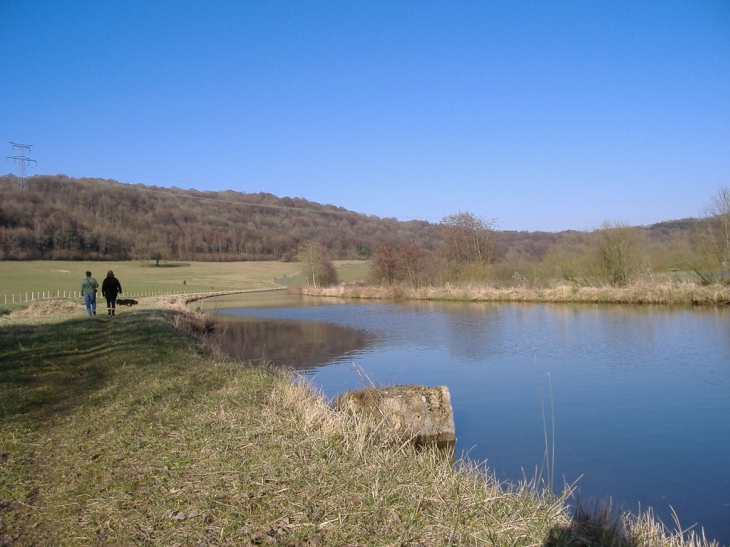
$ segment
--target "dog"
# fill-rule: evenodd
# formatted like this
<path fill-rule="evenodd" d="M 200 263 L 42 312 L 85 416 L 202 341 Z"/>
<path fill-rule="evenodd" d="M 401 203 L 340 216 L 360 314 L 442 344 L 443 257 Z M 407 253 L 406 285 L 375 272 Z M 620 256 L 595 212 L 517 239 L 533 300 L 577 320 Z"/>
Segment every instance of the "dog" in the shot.
<path fill-rule="evenodd" d="M 138 301 L 131 299 L 117 299 L 115 304 L 122 306 L 130 306 L 137 305 Z"/>

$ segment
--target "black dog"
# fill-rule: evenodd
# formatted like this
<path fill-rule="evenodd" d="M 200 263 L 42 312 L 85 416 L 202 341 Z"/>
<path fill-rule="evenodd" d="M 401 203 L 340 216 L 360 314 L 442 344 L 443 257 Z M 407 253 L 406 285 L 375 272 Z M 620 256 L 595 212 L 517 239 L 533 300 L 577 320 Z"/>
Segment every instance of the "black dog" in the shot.
<path fill-rule="evenodd" d="M 115 304 L 122 306 L 130 306 L 137 305 L 138 301 L 131 299 L 117 299 Z"/>

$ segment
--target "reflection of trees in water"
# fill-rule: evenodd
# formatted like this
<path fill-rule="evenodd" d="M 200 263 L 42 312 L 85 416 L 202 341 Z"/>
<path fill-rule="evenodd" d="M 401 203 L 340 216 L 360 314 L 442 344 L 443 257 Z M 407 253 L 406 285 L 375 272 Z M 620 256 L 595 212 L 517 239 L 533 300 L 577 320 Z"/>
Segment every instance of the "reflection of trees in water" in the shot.
<path fill-rule="evenodd" d="M 213 336 L 223 352 L 235 359 L 244 361 L 253 360 L 261 360 L 278 365 L 284 365 L 297 369 L 308 369 L 325 363 L 347 354 L 364 349 L 372 344 L 373 336 L 365 332 L 326 323 L 311 322 L 277 319 L 273 320 L 249 318 L 220 321 L 214 332 Z"/>
<path fill-rule="evenodd" d="M 446 330 L 449 335 L 449 351 L 454 356 L 476 362 L 485 360 L 503 351 L 505 337 L 499 309 L 492 305 L 480 303 L 475 306 L 470 303 L 465 306 L 450 306 L 444 308 L 444 315 L 446 323 Z"/>
<path fill-rule="evenodd" d="M 400 329 L 408 331 L 407 339 L 417 341 L 419 345 L 436 349 L 447 348 L 450 355 L 471 361 L 483 361 L 503 351 L 505 338 L 503 313 L 504 304 L 501 308 L 493 303 L 457 302 L 419 302 L 408 302 L 408 309 L 411 313 L 399 318 L 398 324 Z"/>

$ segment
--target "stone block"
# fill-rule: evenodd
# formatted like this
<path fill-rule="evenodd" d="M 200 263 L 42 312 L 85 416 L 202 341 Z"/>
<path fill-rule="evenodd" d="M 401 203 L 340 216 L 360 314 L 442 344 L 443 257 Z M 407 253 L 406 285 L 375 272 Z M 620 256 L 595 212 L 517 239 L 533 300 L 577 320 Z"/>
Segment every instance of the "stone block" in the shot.
<path fill-rule="evenodd" d="M 456 439 L 454 422 L 449 390 L 446 386 L 429 387 L 413 385 L 403 385 L 383 388 L 369 388 L 343 394 L 336 399 L 335 406 L 358 415 L 368 415 L 384 425 L 404 440 L 409 439 L 418 444 L 435 443 L 440 446 L 446 447 L 453 446 Z"/>

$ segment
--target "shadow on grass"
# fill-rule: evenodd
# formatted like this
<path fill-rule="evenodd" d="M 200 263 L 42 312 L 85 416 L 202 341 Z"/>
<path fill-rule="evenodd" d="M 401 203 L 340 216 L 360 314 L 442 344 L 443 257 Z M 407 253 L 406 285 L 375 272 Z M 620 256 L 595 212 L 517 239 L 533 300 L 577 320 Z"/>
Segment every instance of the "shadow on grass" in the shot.
<path fill-rule="evenodd" d="M 0 316 L 7 315 L 11 313 L 27 307 L 27 304 L 0 304 Z"/>
<path fill-rule="evenodd" d="M 0 329 L 0 420 L 24 416 L 32 420 L 43 420 L 86 404 L 94 404 L 92 396 L 101 390 L 123 369 L 134 375 L 130 369 L 139 368 L 164 359 L 174 334 L 164 321 L 150 321 L 143 318 L 150 312 L 130 312 L 111 318 L 104 316 L 71 320 L 52 325 L 28 326 L 8 326 Z"/>
<path fill-rule="evenodd" d="M 168 262 L 166 263 L 157 264 L 153 263 L 149 264 L 144 264 L 143 267 L 156 268 L 168 268 L 189 267 L 191 263 L 173 262 Z"/>

